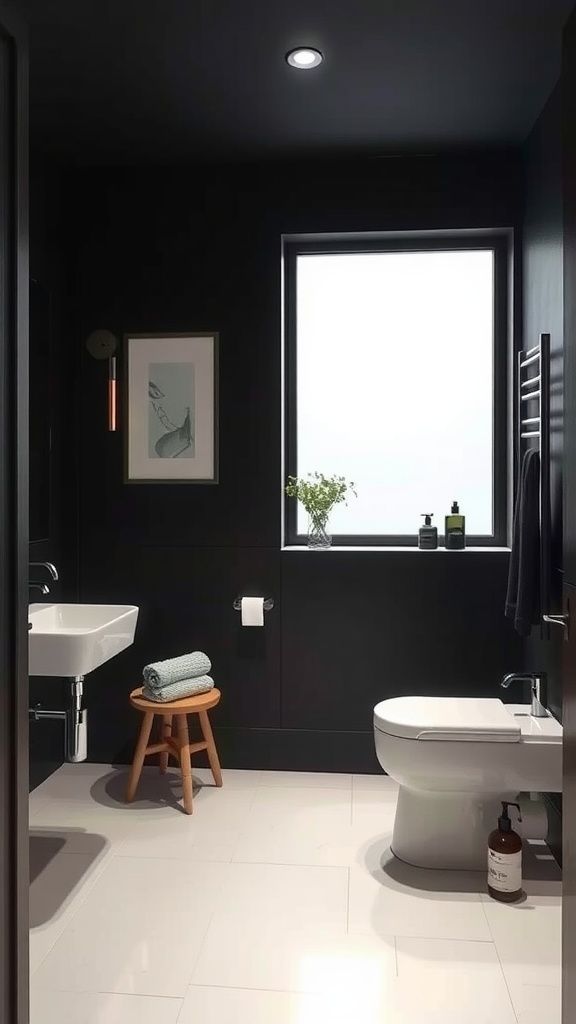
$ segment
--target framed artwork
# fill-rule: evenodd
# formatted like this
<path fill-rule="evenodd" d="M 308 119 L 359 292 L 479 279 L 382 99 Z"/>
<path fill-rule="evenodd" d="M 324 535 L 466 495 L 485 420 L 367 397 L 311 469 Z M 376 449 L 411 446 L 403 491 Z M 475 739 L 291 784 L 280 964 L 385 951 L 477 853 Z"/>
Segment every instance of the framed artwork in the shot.
<path fill-rule="evenodd" d="M 124 337 L 126 391 L 125 400 L 126 418 L 125 483 L 193 483 L 214 484 L 218 482 L 218 334 L 214 332 L 189 333 L 131 334 Z"/>

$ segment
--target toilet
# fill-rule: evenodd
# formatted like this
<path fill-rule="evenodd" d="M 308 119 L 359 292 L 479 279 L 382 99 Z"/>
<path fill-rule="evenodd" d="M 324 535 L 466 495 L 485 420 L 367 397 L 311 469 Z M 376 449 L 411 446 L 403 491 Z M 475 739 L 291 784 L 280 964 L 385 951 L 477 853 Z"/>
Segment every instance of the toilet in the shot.
<path fill-rule="evenodd" d="M 400 786 L 392 840 L 392 854 L 406 863 L 425 868 L 486 870 L 488 834 L 497 824 L 501 800 L 516 800 L 520 792 L 562 792 L 562 727 L 553 716 L 542 718 L 531 716 L 529 705 L 506 705 L 497 698 L 441 697 L 406 696 L 384 700 L 374 707 L 374 731 L 376 752 L 382 768 Z"/>

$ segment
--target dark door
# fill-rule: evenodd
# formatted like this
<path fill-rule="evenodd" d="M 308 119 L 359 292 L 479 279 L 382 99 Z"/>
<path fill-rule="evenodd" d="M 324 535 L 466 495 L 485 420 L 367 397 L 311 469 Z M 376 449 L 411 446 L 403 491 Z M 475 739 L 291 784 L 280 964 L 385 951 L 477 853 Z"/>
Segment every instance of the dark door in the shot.
<path fill-rule="evenodd" d="M 563 613 L 569 616 L 568 635 L 563 647 L 563 727 L 564 731 L 563 760 L 563 906 L 562 936 L 563 1024 L 573 1024 L 576 995 L 576 694 L 576 586 L 566 584 L 563 589 Z"/>
<path fill-rule="evenodd" d="M 562 73 L 563 137 L 564 259 L 564 448 L 563 471 L 564 512 L 563 516 L 564 568 L 563 611 L 571 616 L 567 640 L 563 644 L 563 669 L 562 674 L 563 698 L 563 921 L 562 986 L 563 1024 L 572 1024 L 576 1005 L 576 13 L 572 13 L 564 32 Z"/>
<path fill-rule="evenodd" d="M 23 30 L 0 1 L 0 818 L 0 1021 L 4 1024 L 28 1024 L 28 764 L 27 569 L 28 557 L 27 464 L 28 460 L 27 391 L 28 301 L 26 139 L 27 104 L 26 85 L 26 50 Z"/>

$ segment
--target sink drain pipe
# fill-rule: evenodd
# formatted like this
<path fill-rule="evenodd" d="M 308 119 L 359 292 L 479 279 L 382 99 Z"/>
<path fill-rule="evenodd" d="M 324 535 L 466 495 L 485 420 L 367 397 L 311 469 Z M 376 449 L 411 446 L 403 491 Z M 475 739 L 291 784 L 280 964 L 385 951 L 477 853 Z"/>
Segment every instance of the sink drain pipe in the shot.
<path fill-rule="evenodd" d="M 28 710 L 30 719 L 37 721 L 53 719 L 63 720 L 65 728 L 65 761 L 75 763 L 84 762 L 87 758 L 87 709 L 82 706 L 84 676 L 78 676 L 70 679 L 70 699 L 68 707 L 64 710 L 43 710 L 41 703 Z"/>

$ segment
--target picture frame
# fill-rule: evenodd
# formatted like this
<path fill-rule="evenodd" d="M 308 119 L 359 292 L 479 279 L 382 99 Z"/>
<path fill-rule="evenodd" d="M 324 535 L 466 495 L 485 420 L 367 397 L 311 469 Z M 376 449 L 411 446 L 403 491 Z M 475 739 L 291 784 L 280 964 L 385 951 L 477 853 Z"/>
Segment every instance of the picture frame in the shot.
<path fill-rule="evenodd" d="M 142 334 L 132 333 L 124 335 L 125 403 L 125 457 L 124 478 L 126 483 L 166 483 L 218 484 L 218 362 L 219 332 L 195 332 Z"/>

